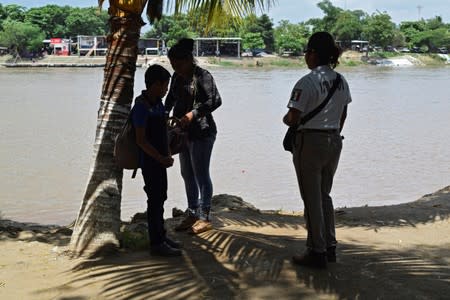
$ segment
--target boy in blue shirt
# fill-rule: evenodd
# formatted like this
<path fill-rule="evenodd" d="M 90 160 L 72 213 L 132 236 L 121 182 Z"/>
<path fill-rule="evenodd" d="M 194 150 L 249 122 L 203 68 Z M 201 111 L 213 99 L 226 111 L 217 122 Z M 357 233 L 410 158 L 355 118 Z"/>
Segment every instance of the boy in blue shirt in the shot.
<path fill-rule="evenodd" d="M 172 166 L 174 161 L 170 153 L 168 145 L 167 128 L 167 123 L 165 109 L 161 99 L 167 92 L 170 79 L 170 74 L 166 69 L 159 65 L 151 65 L 147 70 L 145 74 L 145 79 L 146 89 L 135 99 L 135 103 L 131 111 L 132 122 L 136 132 L 136 142 L 140 149 L 140 166 L 145 184 L 144 189 L 147 195 L 147 216 L 151 255 L 164 256 L 181 256 L 180 243 L 179 243 L 168 238 L 164 226 L 164 202 L 167 198 L 167 168 Z"/>

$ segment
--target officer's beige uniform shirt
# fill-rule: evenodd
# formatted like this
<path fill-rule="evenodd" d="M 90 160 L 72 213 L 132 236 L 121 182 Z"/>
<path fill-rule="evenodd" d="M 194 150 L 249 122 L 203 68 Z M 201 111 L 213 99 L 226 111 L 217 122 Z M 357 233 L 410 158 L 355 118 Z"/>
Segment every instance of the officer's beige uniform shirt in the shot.
<path fill-rule="evenodd" d="M 287 107 L 301 111 L 301 117 L 303 117 L 322 103 L 331 88 L 336 77 L 336 72 L 328 66 L 319 66 L 314 69 L 308 74 L 303 77 L 295 84 Z M 341 75 L 342 80 L 336 90 L 332 97 L 325 107 L 313 118 L 304 125 L 298 128 L 319 129 L 340 129 L 340 120 L 344 107 L 352 101 L 348 84 L 344 77 Z"/>

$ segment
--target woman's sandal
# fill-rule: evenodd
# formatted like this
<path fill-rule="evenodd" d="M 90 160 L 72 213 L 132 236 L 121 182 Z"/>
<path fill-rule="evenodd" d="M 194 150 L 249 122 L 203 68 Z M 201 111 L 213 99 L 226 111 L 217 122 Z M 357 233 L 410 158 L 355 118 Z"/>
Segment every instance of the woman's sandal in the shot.
<path fill-rule="evenodd" d="M 202 220 L 197 220 L 192 226 L 189 231 L 189 233 L 193 234 L 197 234 L 211 230 L 213 228 L 211 223 L 210 221 Z"/>

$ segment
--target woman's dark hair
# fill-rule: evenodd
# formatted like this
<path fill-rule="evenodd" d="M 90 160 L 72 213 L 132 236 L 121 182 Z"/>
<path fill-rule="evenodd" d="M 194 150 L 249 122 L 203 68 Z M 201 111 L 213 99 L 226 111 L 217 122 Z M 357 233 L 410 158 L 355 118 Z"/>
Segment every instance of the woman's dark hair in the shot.
<path fill-rule="evenodd" d="M 189 38 L 184 38 L 180 40 L 175 44 L 175 45 L 171 47 L 168 53 L 169 60 L 170 59 L 193 59 L 193 53 L 194 40 Z"/>
<path fill-rule="evenodd" d="M 153 83 L 158 82 L 164 82 L 169 80 L 171 76 L 169 71 L 160 65 L 156 64 L 154 64 L 149 66 L 145 73 L 145 81 L 146 87 L 150 87 Z"/>
<path fill-rule="evenodd" d="M 315 32 L 309 39 L 307 46 L 307 51 L 314 51 L 318 55 L 319 61 L 319 65 L 330 65 L 334 69 L 339 62 L 338 59 L 342 52 L 340 48 L 336 44 L 333 37 L 327 32 Z"/>

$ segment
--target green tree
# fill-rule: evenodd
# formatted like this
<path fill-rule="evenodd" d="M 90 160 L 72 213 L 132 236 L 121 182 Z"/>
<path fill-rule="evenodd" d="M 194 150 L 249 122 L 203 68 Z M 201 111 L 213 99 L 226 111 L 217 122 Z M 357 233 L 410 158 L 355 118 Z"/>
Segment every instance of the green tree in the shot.
<path fill-rule="evenodd" d="M 275 48 L 280 54 L 284 51 L 292 51 L 297 55 L 301 53 L 305 47 L 307 43 L 307 39 L 310 33 L 306 25 L 302 23 L 297 24 L 293 24 L 286 20 L 283 20 L 279 22 L 279 25 L 275 29 L 274 33 L 275 41 Z"/>
<path fill-rule="evenodd" d="M 6 18 L 7 17 L 6 12 L 2 4 L 0 2 L 0 29 L 1 31 L 3 27 L 2 26 L 3 22 Z"/>
<path fill-rule="evenodd" d="M 313 32 L 322 31 L 326 31 L 331 32 L 335 25 L 337 21 L 340 14 L 343 10 L 333 5 L 330 0 L 323 0 L 316 5 L 321 9 L 324 14 L 324 17 L 320 19 L 318 18 L 314 18 L 307 21 L 307 24 L 313 26 Z"/>
<path fill-rule="evenodd" d="M 242 44 L 244 49 L 263 49 L 265 46 L 263 38 L 261 34 L 261 33 L 246 32 L 242 37 Z"/>
<path fill-rule="evenodd" d="M 9 4 L 11 5 L 7 5 L 3 6 L 3 10 L 6 17 L 5 19 L 13 20 L 14 21 L 23 22 L 25 18 L 25 14 L 26 8 L 22 6 L 14 4 Z"/>
<path fill-rule="evenodd" d="M 143 23 L 140 16 L 147 4 L 147 14 L 151 22 L 162 17 L 163 0 L 153 1 L 137 1 L 131 0 L 125 1 L 109 0 L 110 5 L 108 12 L 111 17 L 108 49 L 104 71 L 104 76 L 96 133 L 92 163 L 86 189 L 74 228 L 70 244 L 70 248 L 74 255 L 92 254 L 119 247 L 120 211 L 123 171 L 115 164 L 113 155 L 114 145 L 114 137 L 126 121 L 133 98 L 134 80 L 138 50 L 138 43 L 141 27 Z M 175 12 L 203 10 L 208 12 L 208 26 L 212 26 L 225 13 L 236 16 L 242 16 L 253 12 L 256 6 L 264 7 L 274 1 L 268 0 L 230 0 L 226 1 L 206 0 L 173 0 Z M 100 5 L 105 1 L 99 0 Z"/>
<path fill-rule="evenodd" d="M 208 22 L 208 14 L 204 11 L 200 10 L 198 11 L 194 11 L 188 12 L 187 17 L 192 31 L 197 33 L 198 36 L 203 37 L 235 37 L 239 35 L 239 31 L 241 24 L 241 19 L 232 15 L 224 13 L 221 17 L 220 22 L 215 22 L 212 26 L 207 26 Z"/>
<path fill-rule="evenodd" d="M 411 45 L 416 38 L 416 37 L 419 33 L 424 31 L 426 30 L 426 26 L 425 22 L 422 20 L 420 21 L 413 21 L 401 22 L 400 27 L 400 31 L 404 34 L 406 43 L 408 43 L 411 47 Z"/>
<path fill-rule="evenodd" d="M 156 21 L 153 25 L 150 31 L 146 32 L 144 35 L 145 38 L 160 38 L 166 42 L 168 47 L 169 47 L 175 44 L 177 40 L 187 37 L 192 38 L 196 37 L 197 33 L 192 30 L 192 24 L 189 20 L 186 14 L 179 14 L 175 16 L 166 16 L 160 20 Z"/>
<path fill-rule="evenodd" d="M 257 20 L 258 28 L 259 26 L 261 34 L 265 47 L 265 49 L 270 52 L 274 51 L 275 44 L 273 23 L 269 16 L 265 14 L 262 14 Z"/>
<path fill-rule="evenodd" d="M 400 25 L 400 30 L 405 37 L 406 43 L 411 47 L 420 47 L 424 50 L 430 50 L 434 51 L 439 47 L 449 47 L 450 42 L 449 41 L 450 35 L 449 28 L 450 30 L 449 24 L 442 23 L 442 19 L 440 16 L 427 20 L 423 20 L 412 22 L 402 22 Z"/>
<path fill-rule="evenodd" d="M 66 37 L 66 30 L 65 19 L 69 16 L 71 9 L 68 5 L 63 7 L 56 5 L 48 5 L 41 7 L 37 7 L 29 9 L 26 13 L 25 18 L 26 21 L 39 27 L 45 34 L 46 38 L 57 37 Z"/>
<path fill-rule="evenodd" d="M 394 36 L 395 24 L 391 21 L 391 17 L 386 13 L 376 13 L 369 17 L 367 23 L 363 29 L 363 35 L 372 45 L 376 45 L 384 47 L 391 44 L 392 40 Z"/>
<path fill-rule="evenodd" d="M 38 27 L 34 25 L 13 20 L 6 19 L 3 24 L 3 31 L 0 31 L 0 44 L 12 49 L 12 54 L 18 56 L 25 54 L 34 50 L 38 50 L 42 45 L 42 40 L 45 38 L 44 35 Z"/>
<path fill-rule="evenodd" d="M 330 33 L 334 35 L 337 40 L 348 41 L 356 39 L 360 39 L 363 29 L 363 25 L 365 21 L 366 14 L 361 11 L 354 11 L 354 12 L 346 10 L 341 12 L 338 16 L 336 22 L 333 27 Z"/>
<path fill-rule="evenodd" d="M 256 42 L 255 38 L 259 35 L 263 41 L 263 45 L 257 48 L 263 48 L 270 52 L 274 50 L 274 33 L 273 24 L 269 17 L 264 14 L 260 17 L 258 17 L 254 14 L 251 14 L 244 19 L 239 29 L 239 33 L 240 37 L 244 40 L 252 39 Z M 247 33 L 253 33 L 250 35 Z"/>
<path fill-rule="evenodd" d="M 97 8 L 92 7 L 88 8 L 74 8 L 70 10 L 69 14 L 65 20 L 66 30 L 65 37 L 83 35 L 104 35 L 108 32 L 107 21 L 109 17 L 107 13 L 103 11 L 99 13 Z"/>

